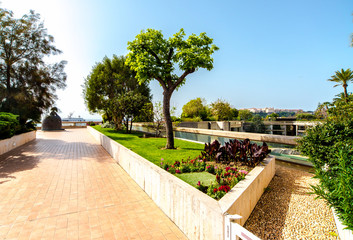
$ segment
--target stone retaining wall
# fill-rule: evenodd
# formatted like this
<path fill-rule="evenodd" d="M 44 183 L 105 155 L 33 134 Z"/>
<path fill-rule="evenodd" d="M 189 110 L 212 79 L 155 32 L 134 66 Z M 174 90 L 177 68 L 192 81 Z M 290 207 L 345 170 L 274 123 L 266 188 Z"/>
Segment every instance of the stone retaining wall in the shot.
<path fill-rule="evenodd" d="M 35 139 L 36 139 L 36 131 L 33 131 L 25 133 L 17 135 L 16 135 L 10 138 L 2 140 L 0 140 L 0 155 L 1 155 L 14 149 L 26 143 Z"/>
<path fill-rule="evenodd" d="M 238 214 L 244 217 L 238 223 L 243 225 L 275 173 L 275 161 L 273 157 L 267 158 L 264 163 L 252 170 L 248 175 L 220 200 L 217 201 L 176 177 L 106 136 L 91 127 L 87 127 L 89 131 L 95 138 L 117 162 L 135 181 L 151 198 L 176 225 L 182 230 L 189 239 L 224 239 L 224 218 L 225 214 Z"/>

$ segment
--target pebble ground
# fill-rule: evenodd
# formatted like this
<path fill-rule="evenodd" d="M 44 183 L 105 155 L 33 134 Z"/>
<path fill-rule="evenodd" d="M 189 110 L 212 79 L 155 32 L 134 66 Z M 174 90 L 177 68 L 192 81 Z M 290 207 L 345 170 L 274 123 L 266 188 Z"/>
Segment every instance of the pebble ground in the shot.
<path fill-rule="evenodd" d="M 276 173 L 265 192 L 260 199 L 254 210 L 243 227 L 262 239 L 338 239 L 337 235 L 337 231 L 331 210 L 327 205 L 323 199 L 315 199 L 316 195 L 310 194 L 311 190 L 310 185 L 315 185 L 318 180 L 312 178 L 313 174 L 306 169 L 298 169 L 290 167 L 286 165 L 278 165 L 276 161 Z"/>

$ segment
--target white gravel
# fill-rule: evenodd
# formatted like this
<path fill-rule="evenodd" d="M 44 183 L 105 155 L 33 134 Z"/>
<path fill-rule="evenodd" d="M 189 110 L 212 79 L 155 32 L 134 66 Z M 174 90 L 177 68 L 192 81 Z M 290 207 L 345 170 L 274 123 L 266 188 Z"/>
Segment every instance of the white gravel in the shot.
<path fill-rule="evenodd" d="M 323 199 L 315 199 L 316 195 L 310 194 L 311 190 L 310 185 L 315 185 L 318 180 L 312 178 L 313 174 L 309 173 L 307 169 L 301 170 L 285 166 L 276 165 L 276 173 L 265 192 L 260 199 L 252 213 L 244 226 L 248 230 L 263 239 L 338 239 L 337 235 L 337 231 L 332 213 L 330 209 Z"/>

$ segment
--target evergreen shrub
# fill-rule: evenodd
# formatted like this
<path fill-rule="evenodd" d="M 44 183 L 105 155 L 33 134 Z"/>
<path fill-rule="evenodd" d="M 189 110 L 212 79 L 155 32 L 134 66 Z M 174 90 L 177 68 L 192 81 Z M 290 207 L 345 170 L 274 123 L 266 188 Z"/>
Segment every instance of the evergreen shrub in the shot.
<path fill-rule="evenodd" d="M 344 118 L 339 121 L 332 118 L 306 131 L 306 135 L 299 142 L 298 149 L 305 155 L 309 157 L 309 161 L 313 164 L 315 171 L 315 178 L 319 178 L 319 184 L 312 187 L 315 194 L 320 198 L 325 199 L 330 206 L 334 207 L 342 223 L 346 225 L 348 229 L 353 230 L 353 122 L 352 118 Z"/>
<path fill-rule="evenodd" d="M 0 112 L 0 139 L 4 139 L 9 138 L 16 134 L 21 129 L 18 118 L 18 115 L 15 115 L 10 113 L 4 112 Z"/>

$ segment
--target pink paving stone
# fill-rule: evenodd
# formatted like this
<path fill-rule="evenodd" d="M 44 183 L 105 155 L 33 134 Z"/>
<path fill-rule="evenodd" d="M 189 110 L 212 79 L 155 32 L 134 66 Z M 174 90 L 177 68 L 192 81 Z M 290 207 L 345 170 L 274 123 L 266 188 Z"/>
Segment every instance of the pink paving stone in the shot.
<path fill-rule="evenodd" d="M 185 235 L 161 211 L 145 193 L 107 153 L 93 138 L 86 129 L 70 129 L 65 131 L 45 132 L 37 131 L 37 139 L 1 156 L 0 158 L 0 239 L 120 239 L 186 239 Z M 155 221 L 145 221 L 151 218 Z"/>

